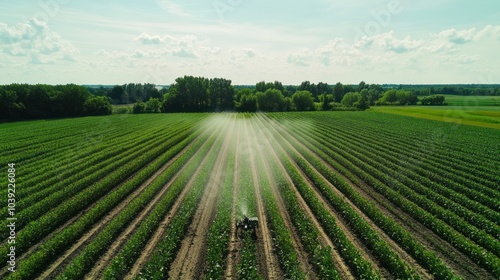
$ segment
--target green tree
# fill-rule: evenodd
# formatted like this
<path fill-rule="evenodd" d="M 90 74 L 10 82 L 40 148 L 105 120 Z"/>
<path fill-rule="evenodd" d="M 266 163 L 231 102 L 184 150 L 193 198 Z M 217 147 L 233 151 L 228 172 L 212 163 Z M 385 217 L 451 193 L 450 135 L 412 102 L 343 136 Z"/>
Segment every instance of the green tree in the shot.
<path fill-rule="evenodd" d="M 312 93 L 306 90 L 302 90 L 295 92 L 295 93 L 292 97 L 292 102 L 295 107 L 298 111 L 305 111 L 314 109 L 314 99 Z"/>
<path fill-rule="evenodd" d="M 257 109 L 257 99 L 256 95 L 250 92 L 244 92 L 240 97 L 240 99 L 238 103 L 237 101 L 236 109 L 240 112 L 255 112 Z"/>
<path fill-rule="evenodd" d="M 234 94 L 235 92 L 230 80 L 220 78 L 210 79 L 209 89 L 210 101 L 212 109 L 216 111 L 233 110 L 234 108 Z"/>
<path fill-rule="evenodd" d="M 148 113 L 158 113 L 161 111 L 162 103 L 156 98 L 150 98 L 146 103 L 145 112 Z"/>
<path fill-rule="evenodd" d="M 21 113 L 25 108 L 24 104 L 20 102 L 17 101 L 18 97 L 15 91 L 11 90 L 5 90 L 4 88 L 0 88 L 0 119 L 9 118 L 11 118 Z"/>
<path fill-rule="evenodd" d="M 136 102 L 133 107 L 133 112 L 134 114 L 138 114 L 145 113 L 146 109 L 146 103 L 145 103 L 141 101 L 140 102 Z"/>
<path fill-rule="evenodd" d="M 337 103 L 341 103 L 342 100 L 344 95 L 344 89 L 343 85 L 339 82 L 334 86 L 333 92 L 334 98 L 334 102 Z"/>
<path fill-rule="evenodd" d="M 319 97 L 321 104 L 321 110 L 322 110 L 326 111 L 331 109 L 331 104 L 329 103 L 333 102 L 334 98 L 333 99 L 333 94 L 323 94 L 319 96 Z"/>
<path fill-rule="evenodd" d="M 269 89 L 264 92 L 257 92 L 256 97 L 257 95 L 257 101 L 259 110 L 264 111 L 280 111 L 283 109 L 283 105 L 284 97 L 281 91 L 280 91 L 276 89 Z"/>
<path fill-rule="evenodd" d="M 432 95 L 430 96 L 426 96 L 422 98 L 422 105 L 445 105 L 445 97 L 442 95 Z"/>
<path fill-rule="evenodd" d="M 363 89 L 367 88 L 367 86 L 365 82 L 363 81 L 361 81 L 358 86 L 357 91 L 357 92 L 361 92 Z"/>
<path fill-rule="evenodd" d="M 360 97 L 358 101 L 354 103 L 354 106 L 359 109 L 361 110 L 365 110 L 369 108 L 368 97 L 368 91 L 365 87 L 360 93 Z"/>
<path fill-rule="evenodd" d="M 67 85 L 63 85 L 55 86 L 54 89 L 55 89 L 54 94 L 51 99 L 52 114 L 56 116 L 81 116 L 84 112 L 84 105 L 87 100 L 92 96 L 86 87 L 73 84 L 69 84 Z"/>
<path fill-rule="evenodd" d="M 361 98 L 361 94 L 357 92 L 349 92 L 351 93 L 347 93 L 343 98 L 341 102 L 343 106 L 348 107 L 355 107 L 355 103 L 359 101 Z"/>
<path fill-rule="evenodd" d="M 126 94 L 125 89 L 123 86 L 117 85 L 115 86 L 114 86 L 110 93 L 109 97 L 111 98 L 113 103 L 116 104 L 125 104 L 128 102 L 128 98 Z"/>
<path fill-rule="evenodd" d="M 90 115 L 108 115 L 112 113 L 112 107 L 107 97 L 103 96 L 96 96 L 90 98 L 85 101 L 84 106 L 84 110 L 85 114 Z"/>

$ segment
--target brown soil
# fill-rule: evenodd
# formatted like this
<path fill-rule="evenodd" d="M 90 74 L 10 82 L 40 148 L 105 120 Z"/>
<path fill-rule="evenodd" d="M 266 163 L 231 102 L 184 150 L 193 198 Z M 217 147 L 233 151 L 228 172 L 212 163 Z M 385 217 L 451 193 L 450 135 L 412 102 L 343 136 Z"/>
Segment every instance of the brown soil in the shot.
<path fill-rule="evenodd" d="M 315 167 L 311 165 L 311 167 L 318 176 L 333 189 L 337 196 L 342 197 L 363 219 L 367 221 L 383 240 L 387 242 L 393 251 L 397 253 L 400 257 L 403 260 L 413 267 L 416 272 L 424 279 L 429 279 L 433 277 L 423 268 L 409 255 L 403 250 L 379 228 L 360 210 L 352 203 L 348 199 L 317 171 Z M 353 233 L 349 229 L 347 221 L 340 215 L 336 214 L 334 209 L 329 204 L 322 196 L 321 194 L 307 178 L 307 176 L 302 172 L 298 166 L 294 163 L 297 170 L 301 173 L 302 177 L 308 181 L 312 190 L 314 190 L 318 198 L 322 203 L 336 218 L 339 226 L 344 229 L 345 233 L 352 243 L 357 246 L 364 255 L 367 260 L 371 259 L 372 265 L 378 262 L 367 250 L 363 243 L 357 239 Z M 380 265 L 376 265 L 375 268 L 379 268 L 384 277 L 390 277 L 387 273 Z M 291 149 L 299 155 L 298 151 L 283 137 L 283 141 L 286 141 Z M 290 137 L 294 137 L 289 132 L 281 129 L 282 132 Z M 300 144 L 302 148 L 310 151 L 305 145 Z"/>
<path fill-rule="evenodd" d="M 460 275 L 466 279 L 494 279 L 494 277 L 484 269 L 480 267 L 446 241 L 442 239 L 433 232 L 391 203 L 387 199 L 363 182 L 361 186 L 357 186 L 301 143 L 302 147 L 314 155 L 326 166 L 333 171 L 352 186 L 357 192 L 369 200 L 377 202 L 376 207 L 387 216 L 392 218 L 401 225 L 415 237 L 421 243 L 430 250 L 434 251 L 437 255 L 455 274 Z M 398 248 L 396 251 L 401 257 L 401 253 L 407 257 L 401 258 L 408 262 L 422 278 L 428 279 L 433 277 L 421 265 L 401 248 L 387 235 L 363 214 L 362 216 L 373 225 L 378 232 L 383 232 L 384 240 L 391 240 L 391 247 Z M 322 176 L 323 180 L 329 184 L 333 190 L 354 208 L 358 213 L 362 212 Z M 292 137 L 294 136 L 287 132 Z"/>
<path fill-rule="evenodd" d="M 186 236 L 183 241 L 175 259 L 170 268 L 169 275 L 169 279 L 199 279 L 203 271 L 203 264 L 205 259 L 207 232 L 215 217 L 217 207 L 221 190 L 227 160 L 229 152 L 229 147 L 230 137 L 226 137 L 221 151 L 218 156 L 209 181 L 208 185 L 205 189 L 202 199 L 195 214 Z M 234 122 L 232 126 L 229 130 L 230 136 L 234 126 Z"/>
<path fill-rule="evenodd" d="M 62 267 L 67 264 L 77 255 L 76 253 L 81 249 L 82 245 L 87 244 L 92 241 L 99 232 L 117 215 L 154 180 L 169 167 L 193 145 L 189 144 L 178 153 L 175 157 L 171 159 L 150 177 L 139 186 L 135 191 L 130 194 L 100 221 L 89 230 L 72 246 L 67 250 L 44 271 L 39 277 L 39 279 L 46 279 L 52 277 L 63 269 Z M 20 259 L 24 258 L 37 250 L 40 246 L 54 235 L 70 225 L 97 204 L 100 201 L 96 201 L 89 207 L 67 222 L 51 235 L 45 238 L 37 244 L 31 247 Z M 113 189 L 110 193 L 119 188 L 128 181 L 132 179 L 137 173 L 135 173 L 124 182 Z M 177 175 L 172 178 L 175 179 Z"/>
<path fill-rule="evenodd" d="M 273 249 L 272 237 L 267 224 L 267 220 L 264 207 L 261 196 L 260 185 L 258 181 L 258 176 L 256 168 L 254 155 L 250 149 L 250 154 L 251 170 L 253 178 L 257 209 L 257 214 L 259 221 L 258 234 L 259 241 L 257 244 L 257 252 L 260 271 L 267 279 L 279 279 L 282 275 L 280 268 L 278 259 Z M 248 140 L 250 137 L 248 130 L 248 124 L 247 122 L 245 134 Z M 251 143 L 256 139 L 252 137 Z M 252 132 L 254 137 L 256 135 Z M 249 149 L 252 148 L 248 146 Z"/>
<path fill-rule="evenodd" d="M 314 269 L 308 260 L 308 256 L 301 242 L 300 243 L 300 238 L 292 223 L 291 219 L 286 208 L 282 197 L 279 192 L 277 184 L 272 175 L 269 171 L 271 167 L 268 161 L 265 156 L 264 156 L 262 161 L 264 165 L 265 175 L 269 181 L 271 186 L 271 189 L 276 200 L 277 205 L 280 213 L 286 225 L 286 227 L 291 233 L 293 237 L 293 246 L 296 252 L 299 259 L 300 265 L 301 270 L 305 272 L 307 279 L 319 279 L 314 270 Z M 273 156 L 275 161 L 279 163 L 279 159 L 272 149 L 272 147 L 269 142 L 264 152 L 271 152 L 267 155 Z M 281 165 L 283 174 L 287 173 Z M 259 135 L 263 135 L 261 131 L 256 134 Z M 291 179 L 288 176 L 289 184 Z"/>
<path fill-rule="evenodd" d="M 230 241 L 228 249 L 228 255 L 226 259 L 226 266 L 225 277 L 228 279 L 234 279 L 236 276 L 236 272 L 235 268 L 240 259 L 240 252 L 242 245 L 241 239 L 237 237 L 236 231 L 236 227 L 233 225 L 236 225 L 237 205 L 238 190 L 239 174 L 239 169 L 238 158 L 239 153 L 235 153 L 235 161 L 233 183 L 232 211 L 231 218 L 231 225 Z M 238 127 L 236 143 L 236 151 L 239 151 L 240 145 L 240 127 Z"/>
<path fill-rule="evenodd" d="M 339 176 L 361 195 L 369 201 L 374 201 L 378 209 L 387 216 L 394 220 L 412 234 L 414 238 L 427 248 L 435 253 L 443 262 L 447 266 L 456 274 L 466 279 L 495 279 L 490 273 L 470 259 L 436 234 L 431 230 L 394 205 L 382 195 L 362 181 L 356 175 L 356 177 L 361 184 L 359 186 L 355 184 L 302 144 L 300 145 L 316 156 L 322 163 Z"/>
<path fill-rule="evenodd" d="M 98 279 L 114 257 L 119 253 L 121 248 L 132 234 L 133 234 L 142 221 L 150 212 L 158 202 L 170 188 L 170 187 L 175 181 L 181 172 L 191 163 L 191 159 L 162 189 L 149 204 L 145 206 L 142 211 L 124 230 L 109 247 L 107 250 L 96 263 L 91 272 L 86 275 L 85 279 Z M 193 179 L 191 179 L 181 193 L 172 207 L 168 216 L 167 214 L 166 220 L 170 221 L 171 218 L 180 206 L 192 183 Z M 164 220 L 158 230 L 163 230 L 167 225 Z M 193 176 L 194 179 L 196 174 L 202 168 L 198 168 Z M 148 250 L 149 243 L 145 249 Z M 196 157 L 197 153 L 192 158 Z"/>

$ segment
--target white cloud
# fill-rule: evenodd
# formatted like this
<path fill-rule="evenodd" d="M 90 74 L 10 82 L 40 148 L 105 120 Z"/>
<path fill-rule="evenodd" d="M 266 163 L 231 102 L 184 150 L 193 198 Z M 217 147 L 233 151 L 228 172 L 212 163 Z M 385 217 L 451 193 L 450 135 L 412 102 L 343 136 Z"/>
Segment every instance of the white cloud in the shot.
<path fill-rule="evenodd" d="M 21 23 L 11 27 L 3 23 L 0 23 L 0 39 L 2 52 L 15 57 L 24 57 L 28 58 L 28 63 L 35 64 L 55 64 L 62 61 L 76 61 L 80 51 L 68 41 L 63 39 L 59 34 L 51 31 L 45 23 L 34 18 L 25 23 Z"/>
<path fill-rule="evenodd" d="M 364 49 L 368 49 L 374 47 L 378 47 L 386 51 L 391 51 L 397 53 L 403 53 L 411 51 L 416 50 L 423 45 L 423 41 L 419 40 L 411 40 L 410 36 L 406 36 L 404 39 L 400 39 L 396 38 L 393 31 L 389 32 L 371 36 L 365 36 L 360 39 L 354 46 L 355 48 Z"/>
<path fill-rule="evenodd" d="M 147 33 L 143 33 L 134 39 L 135 40 L 140 42 L 143 44 L 149 44 L 156 45 L 161 44 L 164 40 L 165 39 L 157 35 L 152 36 Z"/>
<path fill-rule="evenodd" d="M 459 30 L 453 29 L 445 30 L 437 34 L 438 37 L 445 39 L 452 43 L 457 44 L 465 44 L 470 42 L 473 41 L 476 34 L 476 28 L 470 28 L 472 29 L 464 30 Z"/>
<path fill-rule="evenodd" d="M 342 38 L 336 38 L 315 49 L 301 49 L 287 53 L 284 58 L 287 64 L 297 66 L 304 70 L 318 73 L 324 71 L 323 66 L 331 72 L 340 71 L 344 72 L 361 73 L 375 77 L 385 77 L 387 83 L 396 78 L 410 80 L 414 77 L 418 79 L 426 79 L 430 81 L 439 82 L 439 77 L 443 77 L 442 73 L 446 73 L 451 77 L 459 76 L 496 63 L 500 63 L 498 56 L 488 57 L 488 60 L 483 54 L 492 52 L 499 37 L 500 27 L 494 26 L 488 26 L 482 29 L 446 30 L 433 34 L 427 37 L 415 38 L 408 36 L 400 37 L 393 31 L 372 36 L 366 36 L 354 43 L 348 43 Z M 470 81 L 475 77 L 470 77 L 461 82 Z"/>

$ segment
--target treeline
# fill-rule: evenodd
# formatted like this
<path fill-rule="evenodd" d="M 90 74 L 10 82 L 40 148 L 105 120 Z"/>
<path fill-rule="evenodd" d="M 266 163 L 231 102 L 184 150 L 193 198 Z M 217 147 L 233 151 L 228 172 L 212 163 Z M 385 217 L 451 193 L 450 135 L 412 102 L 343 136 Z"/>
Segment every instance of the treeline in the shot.
<path fill-rule="evenodd" d="M 116 85 L 112 87 L 106 87 L 102 86 L 98 87 L 88 87 L 91 93 L 96 96 L 107 96 L 112 104 L 129 104 L 148 100 L 151 98 L 156 98 L 160 99 L 168 91 L 162 88 L 158 89 L 157 85 L 146 83 L 147 84 L 133 83 L 128 84 L 120 85 Z"/>
<path fill-rule="evenodd" d="M 73 84 L 55 86 L 40 84 L 35 85 L 21 84 L 0 85 L 0 119 L 33 119 L 63 117 L 72 117 L 94 115 L 104 115 L 112 113 L 112 107 L 107 97 L 92 95 L 86 87 Z"/>
<path fill-rule="evenodd" d="M 392 88 L 396 87 L 401 90 L 407 90 L 418 96 L 439 95 L 449 95 L 472 96 L 500 96 L 500 85 L 494 84 L 489 85 L 483 84 L 479 84 L 475 85 L 474 84 L 470 85 L 402 85 L 396 86 L 392 85 L 384 85 L 385 88 L 392 87 Z"/>
<path fill-rule="evenodd" d="M 230 80 L 219 78 L 209 79 L 202 77 L 185 76 L 176 79 L 174 83 L 167 89 L 160 90 L 161 97 L 152 97 L 148 100 L 139 101 L 134 104 L 133 113 L 178 112 L 236 111 L 243 112 L 265 111 L 270 112 L 289 111 L 340 110 L 363 110 L 375 105 L 415 105 L 418 101 L 418 97 L 409 91 L 392 89 L 387 91 L 380 85 L 362 82 L 357 85 L 344 85 L 340 82 L 334 85 L 321 82 L 317 84 L 305 81 L 298 86 L 284 86 L 280 81 L 270 82 L 261 81 L 254 86 L 233 86 Z"/>
<path fill-rule="evenodd" d="M 446 87 L 440 88 L 415 86 L 409 90 L 403 87 L 395 88 L 362 82 L 357 85 L 346 85 L 339 83 L 332 85 L 322 82 L 317 84 L 306 81 L 297 86 L 290 85 L 284 86 L 280 81 L 268 82 L 262 81 L 250 86 L 233 86 L 231 80 L 220 78 L 207 79 L 203 77 L 185 76 L 176 79 L 174 84 L 167 87 L 160 87 L 153 84 L 142 84 L 132 83 L 107 87 L 80 86 L 72 84 L 55 86 L 39 84 L 35 85 L 15 84 L 0 86 L 0 119 L 29 119 L 111 114 L 112 110 L 111 104 L 134 104 L 133 113 L 238 111 L 242 112 L 269 111 L 360 110 L 365 110 L 371 106 L 382 105 L 416 105 L 419 100 L 418 96 L 433 96 L 422 99 L 422 105 L 443 105 L 445 102 L 441 92 L 458 94 Z M 468 87 L 463 90 L 491 91 L 495 91 L 499 88 L 472 88 Z M 126 107 L 119 107 L 116 112 L 125 113 L 129 112 Z"/>
<path fill-rule="evenodd" d="M 177 78 L 169 88 L 160 90 L 159 94 L 164 93 L 161 97 L 152 97 L 148 100 L 139 101 L 134 104 L 133 113 L 173 112 L 194 112 L 227 111 L 253 112 L 258 110 L 263 111 L 302 111 L 340 109 L 345 110 L 367 109 L 370 103 L 374 104 L 383 91 L 379 85 L 368 85 L 362 83 L 357 87 L 339 83 L 334 86 L 323 83 L 315 84 L 307 81 L 298 86 L 284 86 L 280 81 L 270 82 L 261 81 L 254 86 L 233 86 L 231 80 L 220 78 L 208 79 L 203 77 L 186 76 Z M 342 103 L 344 96 L 349 92 L 363 91 L 355 101 Z"/>

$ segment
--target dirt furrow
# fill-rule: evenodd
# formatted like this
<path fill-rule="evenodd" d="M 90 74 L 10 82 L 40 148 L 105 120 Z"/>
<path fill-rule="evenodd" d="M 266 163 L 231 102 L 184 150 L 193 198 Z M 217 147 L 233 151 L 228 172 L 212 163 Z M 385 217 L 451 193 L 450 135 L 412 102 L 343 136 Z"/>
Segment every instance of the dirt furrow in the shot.
<path fill-rule="evenodd" d="M 362 184 L 358 186 L 352 182 L 329 165 L 326 165 L 333 171 L 347 182 L 361 195 L 365 198 L 374 202 L 377 207 L 385 216 L 389 217 L 395 221 L 409 232 L 424 246 L 435 253 L 455 274 L 460 275 L 466 279 L 495 279 L 492 275 L 483 268 L 478 265 L 446 241 L 436 235 L 433 231 L 429 229 L 387 200 L 384 196 L 370 188 L 367 184 L 359 180 Z"/>
<path fill-rule="evenodd" d="M 136 197 L 162 173 L 168 168 L 193 145 L 192 144 L 199 136 L 179 152 L 175 157 L 171 159 L 150 177 L 139 186 L 135 191 L 130 194 L 121 202 L 98 223 L 96 224 L 89 230 L 74 244 L 67 250 L 40 275 L 38 279 L 46 279 L 53 276 L 65 263 L 69 263 L 72 258 L 74 257 L 76 252 L 81 249 L 82 245 L 91 241 L 104 227 L 110 221 L 117 215 Z M 85 210 L 62 226 L 58 231 L 60 231 L 67 227 L 97 204 L 98 200 Z M 25 254 L 27 255 L 31 252 L 33 252 L 47 240 L 48 238 L 36 245 L 36 248 L 32 248 Z M 180 171 L 171 179 L 174 181 Z M 123 185 L 123 183 L 113 189 L 115 190 Z M 137 174 L 137 173 L 126 180 L 128 181 Z"/>
<path fill-rule="evenodd" d="M 203 265 L 203 260 L 206 256 L 206 235 L 215 215 L 220 193 L 222 188 L 224 174 L 229 152 L 229 145 L 231 138 L 227 135 L 231 135 L 235 124 L 233 122 L 229 130 L 229 134 L 225 135 L 225 140 L 221 152 L 218 156 L 208 183 L 206 187 L 191 224 L 174 261 L 170 269 L 169 274 L 169 279 L 198 279 L 202 273 Z"/>
<path fill-rule="evenodd" d="M 328 236 L 312 211 L 309 207 L 307 203 L 300 194 L 296 188 L 290 176 L 281 162 L 275 150 L 271 149 L 272 155 L 276 159 L 278 163 L 278 167 L 282 173 L 285 177 L 295 194 L 301 207 L 308 215 L 313 223 L 319 231 L 321 236 L 321 243 L 325 246 L 332 248 L 332 255 L 334 259 L 338 265 L 337 270 L 341 276 L 345 279 L 353 279 L 354 277 L 348 267 L 340 256 L 336 247 Z M 305 181 L 313 188 L 312 184 L 308 178 L 287 154 L 289 160 L 293 163 L 296 168 L 301 174 Z M 281 149 L 285 152 L 283 148 L 279 146 L 279 142 L 273 135 L 274 144 L 278 145 L 274 147 L 274 149 L 278 148 Z M 331 213 L 336 219 L 338 221 L 338 217 L 335 213 Z M 350 231 L 346 230 L 345 233 L 347 235 L 351 235 Z M 378 267 L 375 264 L 374 267 Z"/>
<path fill-rule="evenodd" d="M 241 239 L 237 237 L 236 230 L 236 218 L 238 190 L 239 170 L 239 153 L 237 152 L 235 154 L 234 176 L 233 179 L 233 189 L 232 206 L 231 221 L 230 240 L 229 244 L 225 274 L 226 279 L 234 279 L 236 275 L 235 269 L 236 265 L 239 261 L 240 257 L 240 252 L 242 244 Z M 241 129 L 238 125 L 236 144 L 235 150 L 239 152 L 240 144 L 240 135 Z"/>
<path fill-rule="evenodd" d="M 120 249 L 133 233 L 142 221 L 150 212 L 158 202 L 170 188 L 170 187 L 185 168 L 191 163 L 192 159 L 196 157 L 199 152 L 198 150 L 183 167 L 162 189 L 155 197 L 155 198 L 146 205 L 141 212 L 116 239 L 115 241 L 99 259 L 91 272 L 86 275 L 84 279 L 98 279 L 104 270 L 109 264 L 113 257 L 119 253 Z M 180 206 L 183 199 L 190 189 L 193 181 L 207 157 L 205 157 L 202 163 L 186 186 L 179 195 L 175 203 L 172 207 L 170 211 L 171 214 L 167 216 L 168 222 L 172 216 L 173 216 Z M 211 138 L 215 132 L 212 132 Z M 147 246 L 144 250 L 148 250 Z"/>
<path fill-rule="evenodd" d="M 258 235 L 260 239 L 257 245 L 258 252 L 259 265 L 261 269 L 265 269 L 263 275 L 265 275 L 267 279 L 278 279 L 282 274 L 280 271 L 279 261 L 273 251 L 272 237 L 267 224 L 267 220 L 264 207 L 261 196 L 260 185 L 257 178 L 259 177 L 255 164 L 255 156 L 254 151 L 251 150 L 251 145 L 248 146 L 249 152 L 251 169 L 254 185 L 254 191 L 256 199 L 257 209 L 257 213 L 259 221 L 259 225 L 258 229 L 261 233 Z M 245 131 L 247 140 L 251 137 L 248 131 L 248 121 L 245 125 Z M 253 138 L 249 143 L 253 143 L 257 139 Z M 254 131 L 251 136 L 255 136 Z"/>
<path fill-rule="evenodd" d="M 429 274 L 426 269 L 422 267 L 419 263 L 395 242 L 354 204 L 346 197 L 332 184 L 312 165 L 310 165 L 313 171 L 334 191 L 336 195 L 344 199 L 350 206 L 354 210 L 365 220 L 370 223 L 371 227 L 377 232 L 382 239 L 386 241 L 393 251 L 400 256 L 400 258 L 412 266 L 415 271 L 424 279 L 432 279 L 432 275 Z M 302 172 L 300 168 L 296 166 L 297 170 L 299 170 L 304 178 L 307 179 L 312 189 L 316 192 L 317 196 L 333 215 L 335 211 L 328 202 L 327 203 L 321 194 L 307 178 L 307 175 Z M 344 227 L 347 236 L 349 237 L 354 244 L 359 244 L 353 234 L 348 229 L 347 222 L 339 215 L 335 215 L 340 226 Z M 289 137 L 293 137 L 305 150 L 312 153 L 317 159 L 322 160 L 318 157 L 286 130 L 282 129 Z M 289 146 L 295 153 L 300 154 L 290 143 L 284 136 L 283 140 L 287 142 Z M 274 128 L 274 122 L 270 121 L 270 125 Z M 360 248 L 366 248 L 364 245 Z M 369 256 L 372 254 L 364 254 Z"/>
<path fill-rule="evenodd" d="M 300 243 L 300 238 L 292 223 L 291 219 L 286 208 L 282 197 L 278 190 L 278 187 L 276 182 L 269 170 L 273 167 L 271 167 L 268 159 L 268 155 L 274 157 L 275 162 L 279 163 L 279 159 L 272 149 L 273 149 L 271 145 L 267 141 L 267 146 L 265 149 L 265 154 L 263 158 L 264 169 L 266 174 L 265 175 L 269 181 L 271 186 L 271 190 L 276 200 L 279 211 L 286 225 L 286 227 L 292 234 L 293 238 L 292 242 L 295 250 L 298 254 L 300 265 L 301 270 L 305 272 L 307 279 L 318 279 L 313 267 L 308 260 L 308 256 L 301 242 Z M 260 130 L 256 135 L 263 135 Z M 282 171 L 284 175 L 287 172 Z"/>
<path fill-rule="evenodd" d="M 494 279 L 494 277 L 486 270 L 478 265 L 454 247 L 448 242 L 444 240 L 398 207 L 393 205 L 389 200 L 369 186 L 356 176 L 354 175 L 357 180 L 358 184 L 354 183 L 308 148 L 301 144 L 306 149 L 313 154 L 327 167 L 351 186 L 357 192 L 369 201 L 374 201 L 377 208 L 385 215 L 389 217 L 405 228 L 409 232 L 424 246 L 435 253 L 455 274 L 460 275 L 466 279 Z"/>

